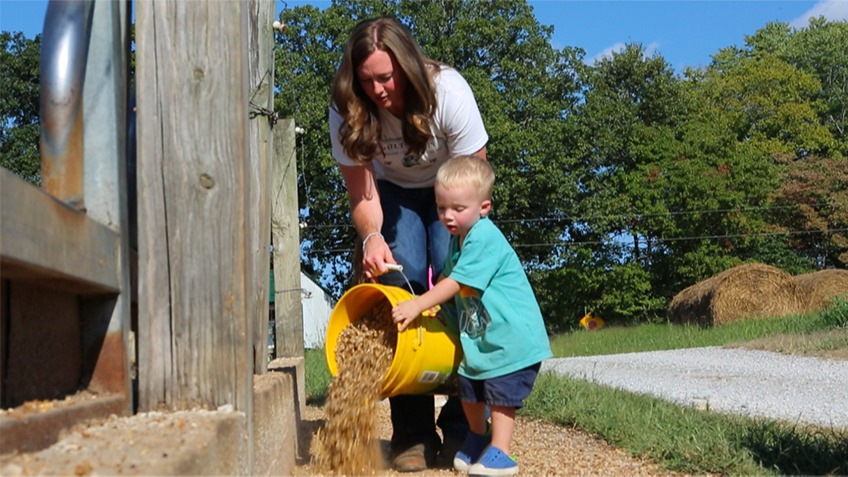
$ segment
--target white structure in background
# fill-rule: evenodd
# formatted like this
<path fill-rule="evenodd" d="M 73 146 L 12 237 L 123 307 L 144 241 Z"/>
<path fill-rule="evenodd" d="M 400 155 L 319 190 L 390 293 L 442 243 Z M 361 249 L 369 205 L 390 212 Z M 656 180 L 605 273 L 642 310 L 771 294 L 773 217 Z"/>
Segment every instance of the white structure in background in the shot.
<path fill-rule="evenodd" d="M 336 303 L 335 299 L 308 276 L 301 271 L 301 285 L 302 291 L 301 295 L 303 326 L 304 349 L 324 348 L 326 332 L 331 313 Z"/>

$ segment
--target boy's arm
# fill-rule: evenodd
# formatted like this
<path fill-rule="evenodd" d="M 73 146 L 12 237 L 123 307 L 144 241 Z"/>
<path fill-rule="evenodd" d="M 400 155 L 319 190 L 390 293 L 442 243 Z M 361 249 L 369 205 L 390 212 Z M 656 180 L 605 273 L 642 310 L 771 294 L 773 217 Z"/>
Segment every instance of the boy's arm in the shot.
<path fill-rule="evenodd" d="M 447 277 L 438 282 L 432 289 L 421 295 L 400 303 L 392 310 L 393 321 L 399 324 L 399 331 L 405 330 L 408 325 L 424 311 L 449 300 L 460 290 L 460 284 L 456 281 Z"/>

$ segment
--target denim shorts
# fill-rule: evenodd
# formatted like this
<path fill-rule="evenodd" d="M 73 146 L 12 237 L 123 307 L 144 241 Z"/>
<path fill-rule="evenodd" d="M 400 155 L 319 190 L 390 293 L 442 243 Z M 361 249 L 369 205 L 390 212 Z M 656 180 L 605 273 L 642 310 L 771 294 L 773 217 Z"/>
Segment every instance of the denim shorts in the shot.
<path fill-rule="evenodd" d="M 459 390 L 462 401 L 472 403 L 483 402 L 491 406 L 513 407 L 518 408 L 523 407 L 523 400 L 527 398 L 531 392 L 538 373 L 540 369 L 541 363 L 537 363 L 517 371 L 494 378 L 482 380 L 475 380 L 459 376 Z"/>

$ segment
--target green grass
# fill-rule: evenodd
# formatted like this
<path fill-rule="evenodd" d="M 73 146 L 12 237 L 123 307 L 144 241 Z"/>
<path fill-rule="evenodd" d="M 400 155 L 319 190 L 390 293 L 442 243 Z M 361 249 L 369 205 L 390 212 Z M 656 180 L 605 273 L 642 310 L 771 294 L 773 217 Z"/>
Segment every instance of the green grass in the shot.
<path fill-rule="evenodd" d="M 793 426 L 769 420 L 738 417 L 678 406 L 659 399 L 606 387 L 549 373 L 542 373 L 520 415 L 530 419 L 541 419 L 586 431 L 631 454 L 657 462 L 668 471 L 696 474 L 745 475 L 848 475 L 848 430 Z M 564 357 L 728 345 L 786 335 L 817 336 L 830 330 L 843 333 L 848 326 L 848 302 L 841 300 L 823 313 L 774 319 L 740 322 L 713 328 L 690 326 L 649 324 L 631 327 L 610 327 L 592 331 L 582 330 L 554 337 L 551 341 L 555 356 Z M 310 404 L 322 404 L 330 381 L 323 350 L 306 350 L 306 395 Z"/>
<path fill-rule="evenodd" d="M 793 427 L 768 420 L 736 417 L 679 406 L 658 399 L 543 372 L 537 380 L 534 390 L 519 415 L 527 418 L 541 419 L 565 426 L 578 428 L 603 439 L 615 447 L 658 463 L 666 470 L 694 474 L 755 475 L 778 474 L 805 475 L 848 474 L 848 430 Z"/>
<path fill-rule="evenodd" d="M 325 402 L 327 391 L 332 378 L 327 366 L 324 349 L 306 349 L 304 360 L 305 385 L 307 404 L 320 406 Z"/>
<path fill-rule="evenodd" d="M 833 307 L 820 314 L 796 315 L 773 319 L 741 321 L 717 327 L 706 328 L 695 325 L 647 324 L 630 327 L 608 327 L 592 331 L 581 329 L 565 334 L 556 336 L 551 339 L 552 350 L 556 357 L 585 356 L 676 349 L 709 346 L 719 346 L 785 334 L 807 334 L 840 326 L 848 308 L 844 301 L 837 306 Z"/>

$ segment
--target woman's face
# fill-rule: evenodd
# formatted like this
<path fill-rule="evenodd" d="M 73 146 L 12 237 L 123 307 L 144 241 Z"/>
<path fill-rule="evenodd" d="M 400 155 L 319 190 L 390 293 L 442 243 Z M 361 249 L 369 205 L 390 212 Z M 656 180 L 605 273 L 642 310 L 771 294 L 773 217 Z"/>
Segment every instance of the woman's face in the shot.
<path fill-rule="evenodd" d="M 405 77 L 392 55 L 385 51 L 375 50 L 356 70 L 356 75 L 360 85 L 365 93 L 377 106 L 388 110 L 397 117 L 402 117 L 404 104 L 403 100 L 405 84 Z"/>

